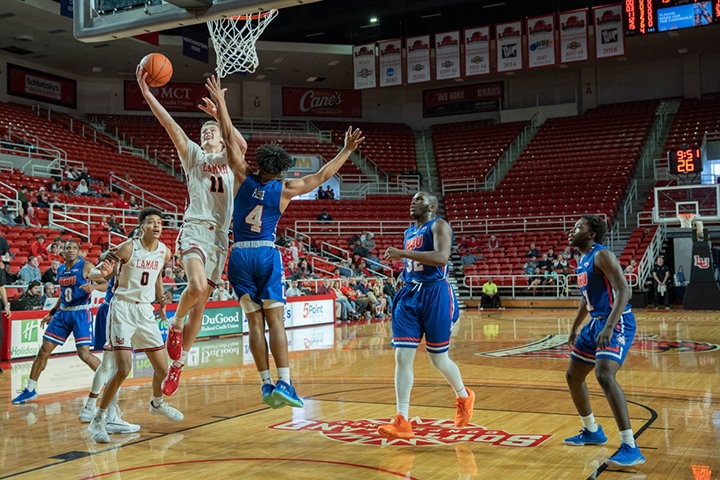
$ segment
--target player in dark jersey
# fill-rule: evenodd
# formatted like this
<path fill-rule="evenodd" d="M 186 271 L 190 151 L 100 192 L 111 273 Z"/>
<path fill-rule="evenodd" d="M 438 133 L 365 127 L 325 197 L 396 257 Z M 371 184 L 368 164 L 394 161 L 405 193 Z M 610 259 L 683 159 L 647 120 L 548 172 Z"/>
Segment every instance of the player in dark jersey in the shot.
<path fill-rule="evenodd" d="M 48 324 L 47 328 L 43 336 L 43 343 L 33 363 L 29 378 L 28 384 L 20 394 L 12 400 L 12 404 L 23 404 L 38 397 L 35 388 L 40 375 L 45 368 L 49 357 L 53 350 L 59 345 L 63 345 L 70 333 L 74 334 L 78 357 L 95 372 L 100 364 L 100 360 L 90 353 L 90 348 L 93 344 L 93 317 L 91 312 L 90 295 L 93 287 L 88 283 L 87 276 L 94 266 L 91 262 L 80 258 L 80 244 L 74 240 L 68 240 L 65 245 L 63 253 L 65 263 L 58 268 L 58 281 L 61 289 L 61 293 L 55 306 L 41 321 L 40 328 Z"/>
<path fill-rule="evenodd" d="M 595 421 L 591 407 L 585 378 L 594 368 L 596 377 L 609 403 L 620 433 L 621 445 L 617 452 L 605 461 L 610 466 L 630 466 L 644 463 L 645 459 L 635 443 L 629 417 L 625 395 L 615 378 L 629 350 L 635 335 L 635 319 L 628 303 L 631 293 L 619 263 L 613 253 L 601 244 L 605 236 L 607 229 L 605 221 L 596 215 L 583 215 L 569 234 L 569 244 L 579 249 L 582 256 L 578 265 L 578 283 L 583 298 L 571 329 L 568 342 L 572 349 L 570 364 L 566 373 L 566 377 L 574 404 L 580 415 L 584 427 L 578 435 L 565 439 L 565 445 L 601 445 L 607 443 L 607 438 L 601 428 Z M 592 318 L 579 332 L 581 325 L 589 312 Z"/>
<path fill-rule="evenodd" d="M 457 410 L 454 422 L 456 427 L 461 428 L 468 424 L 472 416 L 475 393 L 465 387 L 457 365 L 448 357 L 448 352 L 452 327 L 459 317 L 458 306 L 454 291 L 447 279 L 447 266 L 453 242 L 453 231 L 446 221 L 436 217 L 437 197 L 429 193 L 419 192 L 412 199 L 410 213 L 415 222 L 405 233 L 404 250 L 389 247 L 385 253 L 386 260 L 405 259 L 405 268 L 401 275 L 406 284 L 394 297 L 392 321 L 393 338 L 392 345 L 395 349 L 395 385 L 397 405 L 397 413 L 392 424 L 381 426 L 377 433 L 386 438 L 414 438 L 412 424 L 409 420 L 409 403 L 413 380 L 413 364 L 417 348 L 424 336 L 429 358 L 434 367 L 438 369 L 455 392 Z"/>

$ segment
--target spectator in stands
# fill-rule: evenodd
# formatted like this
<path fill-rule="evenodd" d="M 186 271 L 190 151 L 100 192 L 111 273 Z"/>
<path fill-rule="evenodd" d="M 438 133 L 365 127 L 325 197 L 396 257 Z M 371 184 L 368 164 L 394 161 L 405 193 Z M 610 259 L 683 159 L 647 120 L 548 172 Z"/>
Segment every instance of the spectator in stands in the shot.
<path fill-rule="evenodd" d="M 372 291 L 374 294 L 376 299 L 376 317 L 383 319 L 388 317 L 386 313 L 389 302 L 389 298 L 383 293 L 382 279 L 376 279 L 376 280 L 372 287 Z"/>
<path fill-rule="evenodd" d="M 322 213 L 317 217 L 317 221 L 323 222 L 326 223 L 332 221 L 332 217 L 327 213 L 327 209 L 323 207 Z"/>
<path fill-rule="evenodd" d="M 51 283 L 58 283 L 57 276 L 57 271 L 60 264 L 60 260 L 55 259 L 51 261 L 51 266 L 42 274 L 41 280 L 44 284 Z"/>
<path fill-rule="evenodd" d="M 126 172 L 123 177 L 123 178 L 127 183 L 134 184 L 134 183 L 128 172 Z"/>
<path fill-rule="evenodd" d="M 17 194 L 17 198 L 21 205 L 23 210 L 26 210 L 28 207 L 28 187 L 26 186 L 22 186 L 21 185 L 20 190 Z"/>
<path fill-rule="evenodd" d="M 491 235 L 491 237 L 488 244 L 488 248 L 492 250 L 493 250 L 499 247 L 499 242 L 494 235 Z"/>
<path fill-rule="evenodd" d="M 50 186 L 50 188 L 51 192 L 58 193 L 63 193 L 64 189 L 61 181 L 55 180 L 55 182 L 54 180 Z"/>
<path fill-rule="evenodd" d="M 523 265 L 524 270 L 526 275 L 531 276 L 532 276 L 534 272 L 536 267 L 538 266 L 537 263 L 536 258 L 535 256 L 531 256 L 529 260 Z M 530 280 L 529 277 L 528 280 Z"/>
<path fill-rule="evenodd" d="M 551 262 L 557 257 L 555 253 L 553 248 L 549 248 L 548 250 L 547 257 L 548 261 L 552 261 Z"/>
<path fill-rule="evenodd" d="M 395 259 L 390 265 L 392 269 L 394 276 L 397 278 L 401 275 L 405 268 L 405 263 L 404 259 Z"/>
<path fill-rule="evenodd" d="M 68 180 L 74 180 L 74 177 L 72 172 L 69 167 L 65 167 L 67 168 L 63 171 L 63 179 Z"/>
<path fill-rule="evenodd" d="M 323 279 L 323 283 L 317 287 L 316 291 L 317 295 L 333 295 L 330 278 L 327 277 Z"/>
<path fill-rule="evenodd" d="M 75 193 L 79 195 L 88 195 L 89 191 L 87 184 L 87 182 L 83 180 L 81 180 L 75 190 Z"/>
<path fill-rule="evenodd" d="M 481 298 L 481 307 L 484 306 L 489 305 L 493 308 L 498 308 L 502 309 L 500 298 L 498 294 L 498 290 L 497 285 L 493 282 L 493 278 L 489 277 L 487 282 L 483 285 L 482 290 L 483 292 Z"/>
<path fill-rule="evenodd" d="M 14 226 L 21 226 L 22 224 L 16 222 L 16 215 L 10 212 L 7 205 L 3 205 L 0 211 L 0 223 L 1 225 L 13 227 Z"/>
<path fill-rule="evenodd" d="M 175 282 L 173 276 L 173 272 L 171 267 L 166 267 L 164 270 L 164 275 L 162 281 L 164 286 L 164 290 L 172 292 L 175 288 Z"/>
<path fill-rule="evenodd" d="M 298 266 L 299 271 L 302 273 L 302 278 L 307 279 L 317 279 L 322 278 L 315 274 L 312 268 L 309 264 L 306 258 L 302 257 L 299 261 Z"/>
<path fill-rule="evenodd" d="M 623 272 L 627 275 L 633 274 L 637 274 L 637 268 L 636 259 L 631 259 L 629 265 L 625 268 L 625 272 Z"/>
<path fill-rule="evenodd" d="M 123 210 L 127 210 L 130 208 L 130 204 L 125 200 L 125 193 L 120 191 L 119 198 L 115 200 L 112 204 L 115 208 L 121 209 Z"/>
<path fill-rule="evenodd" d="M 41 280 L 42 275 L 38 267 L 39 263 L 38 259 L 34 256 L 30 256 L 27 264 L 20 269 L 19 273 L 20 283 L 27 284 L 33 281 L 37 281 L 39 283 Z"/>
<path fill-rule="evenodd" d="M 216 288 L 213 292 L 211 296 L 211 301 L 224 301 L 233 299 L 234 295 L 234 292 L 228 290 L 226 281 L 221 279 L 218 283 Z"/>
<path fill-rule="evenodd" d="M 107 223 L 108 223 L 111 232 L 118 233 L 124 235 L 125 235 L 125 231 L 124 230 L 120 225 L 117 219 L 116 220 L 116 216 L 113 212 L 113 214 L 111 214 L 110 218 Z"/>
<path fill-rule="evenodd" d="M 361 268 L 360 268 L 354 261 L 350 263 L 350 268 L 352 271 L 352 275 L 350 275 L 351 279 L 352 277 L 356 277 L 360 278 L 364 275 Z"/>
<path fill-rule="evenodd" d="M 374 251 L 376 247 L 376 242 L 372 239 L 374 238 L 374 234 L 372 232 L 366 231 L 361 235 L 360 239 L 362 245 L 370 251 Z"/>
<path fill-rule="evenodd" d="M 337 266 L 333 271 L 332 279 L 341 279 L 340 270 Z"/>
<path fill-rule="evenodd" d="M 325 192 L 322 187 L 323 186 L 320 186 L 317 191 L 317 193 L 316 195 L 318 200 L 323 200 L 327 199 Z"/>
<path fill-rule="evenodd" d="M 57 254 L 62 263 L 64 260 L 61 255 L 61 252 L 64 252 L 65 242 L 61 236 L 57 236 L 53 239 L 53 243 L 57 246 Z"/>
<path fill-rule="evenodd" d="M 71 172 L 72 180 L 77 181 L 79 181 L 81 174 L 80 169 L 79 171 L 78 167 L 73 167 Z"/>
<path fill-rule="evenodd" d="M 135 196 L 131 196 L 128 202 L 130 206 L 131 209 L 136 210 L 140 210 L 141 208 L 141 206 Z"/>
<path fill-rule="evenodd" d="M 105 197 L 109 198 L 110 196 L 107 187 L 103 181 L 98 181 L 95 185 L 95 191 L 97 192 L 97 196 Z"/>
<path fill-rule="evenodd" d="M 656 264 L 653 268 L 652 271 L 654 281 L 653 284 L 655 288 L 654 301 L 654 308 L 658 309 L 659 297 L 663 298 L 666 310 L 670 309 L 669 303 L 668 286 L 667 280 L 669 279 L 670 275 L 669 268 L 664 263 L 663 257 L 657 257 Z"/>
<path fill-rule="evenodd" d="M 44 302 L 42 298 L 40 282 L 34 280 L 29 283 L 27 290 L 19 296 L 18 301 L 20 310 L 38 310 L 42 309 Z"/>
<path fill-rule="evenodd" d="M 50 199 L 46 192 L 44 187 L 41 187 L 40 190 L 36 196 L 36 200 L 37 200 L 34 204 L 35 207 L 40 208 L 49 208 Z"/>
<path fill-rule="evenodd" d="M 540 261 L 538 263 L 538 267 L 540 267 L 541 271 L 545 271 L 550 264 L 551 266 L 551 262 L 548 258 L 548 254 L 543 254 Z"/>
<path fill-rule="evenodd" d="M 178 268 L 174 277 L 174 281 L 177 287 L 174 294 L 179 296 L 186 287 L 187 285 L 187 279 L 184 271 L 182 268 Z"/>
<path fill-rule="evenodd" d="M 537 257 L 537 253 L 538 253 L 534 243 L 531 243 L 525 255 L 527 257 Z"/>
<path fill-rule="evenodd" d="M 573 253 L 573 257 L 572 259 L 568 261 L 568 265 L 570 268 L 573 275 L 576 271 L 579 264 L 581 255 L 578 251 L 577 251 Z"/>
<path fill-rule="evenodd" d="M 467 248 L 467 243 L 468 243 L 467 239 L 467 235 L 462 235 L 459 240 L 457 246 L 457 250 L 460 256 L 462 256 Z"/>
<path fill-rule="evenodd" d="M 42 246 L 45 242 L 45 236 L 41 234 L 36 236 L 36 240 L 31 244 L 30 249 L 30 253 L 41 261 L 45 259 L 47 252 L 46 248 Z"/>
<path fill-rule="evenodd" d="M 573 255 L 573 251 L 572 253 L 570 246 L 566 246 L 562 253 L 562 257 L 568 262 L 572 259 Z"/>
<path fill-rule="evenodd" d="M 543 276 L 543 284 L 550 286 L 556 285 L 558 280 L 558 275 L 551 263 L 546 269 Z"/>
<path fill-rule="evenodd" d="M 17 274 L 13 273 L 11 269 L 10 262 L 0 261 L 0 269 L 2 269 L 4 273 L 5 283 L 8 284 L 15 283 L 19 280 L 19 276 Z"/>
<path fill-rule="evenodd" d="M 354 247 L 353 248 L 353 255 L 358 256 L 365 258 L 369 257 L 369 252 L 367 248 L 363 246 L 361 240 L 357 240 Z"/>
<path fill-rule="evenodd" d="M 383 283 L 383 292 L 389 299 L 389 303 L 391 309 L 393 304 L 393 303 L 396 292 L 395 288 L 393 285 L 393 278 L 387 278 Z"/>
<path fill-rule="evenodd" d="M 293 239 L 290 244 L 291 245 L 287 248 L 292 252 L 292 256 L 294 260 L 298 260 L 299 258 L 299 250 L 297 241 Z"/>
<path fill-rule="evenodd" d="M 328 199 L 334 199 L 334 193 L 330 186 L 327 186 L 325 192 L 325 198 Z"/>
<path fill-rule="evenodd" d="M 74 192 L 72 188 L 72 184 L 69 182 L 67 182 L 64 187 L 64 193 L 69 199 L 73 198 L 74 194 Z"/>
<path fill-rule="evenodd" d="M 369 278 L 373 276 L 376 273 L 372 268 L 368 267 L 368 266 L 367 262 L 363 259 L 362 258 L 358 267 L 362 273 L 362 276 Z M 378 264 L 381 265 L 379 262 L 378 260 Z"/>
<path fill-rule="evenodd" d="M 35 212 L 34 208 L 30 206 L 27 209 L 24 219 L 25 225 L 30 228 L 41 227 L 41 224 Z"/>
<path fill-rule="evenodd" d="M 9 249 L 10 251 L 10 247 L 6 239 L 1 235 L 0 236 L 0 258 L 7 259 L 14 258 L 14 255 L 10 254 Z"/>
<path fill-rule="evenodd" d="M 372 313 L 372 317 L 369 315 L 369 311 L 365 315 L 370 318 L 374 317 L 377 312 L 376 304 L 377 300 L 371 288 L 368 284 L 367 278 L 362 278 L 359 284 L 354 285 L 357 301 L 361 302 L 366 303 Z M 351 278 L 351 282 L 353 281 Z"/>
<path fill-rule="evenodd" d="M 467 251 L 471 253 L 479 253 L 480 249 L 480 243 L 474 235 L 471 235 L 470 240 L 467 244 Z"/>
<path fill-rule="evenodd" d="M 44 283 L 43 290 L 42 300 L 43 310 L 49 299 L 51 300 L 55 298 L 57 292 L 57 288 L 53 282 Z"/>
<path fill-rule="evenodd" d="M 287 289 L 286 294 L 287 297 L 296 297 L 303 296 L 303 292 L 298 288 L 298 281 L 296 280 L 292 280 L 291 282 L 291 286 Z"/>
<path fill-rule="evenodd" d="M 290 270 L 290 275 L 286 278 L 292 279 L 299 280 L 303 278 L 303 273 L 299 268 L 298 262 L 297 261 L 293 261 L 291 265 L 289 266 Z"/>
<path fill-rule="evenodd" d="M 478 260 L 483 259 L 483 258 L 470 252 L 468 248 L 465 254 L 461 258 L 461 262 L 463 273 L 466 267 L 472 265 Z"/>
<path fill-rule="evenodd" d="M 80 172 L 78 174 L 77 180 L 85 180 L 88 185 L 93 182 L 93 178 L 89 175 L 89 171 L 87 166 L 84 166 Z"/>
<path fill-rule="evenodd" d="M 365 311 L 367 307 L 367 303 L 361 302 L 357 300 L 356 294 L 354 290 L 354 285 L 350 285 L 350 281 L 354 283 L 354 279 L 348 280 L 342 280 L 340 289 L 342 294 L 347 298 L 353 307 L 357 316 L 361 316 Z"/>
<path fill-rule="evenodd" d="M 353 269 L 352 269 L 349 261 L 346 261 L 340 265 L 339 268 L 339 273 L 342 277 L 346 277 L 347 278 L 352 276 L 353 274 Z"/>
<path fill-rule="evenodd" d="M 104 215 L 102 215 L 99 223 L 99 227 L 103 230 L 101 231 L 110 231 L 110 227 L 107 221 L 107 217 Z"/>
<path fill-rule="evenodd" d="M 4 141 L 0 142 L 0 147 L 5 148 L 3 149 L 15 150 L 15 146 L 11 139 L 10 138 L 9 134 L 4 134 L 3 136 L 3 140 Z"/>
<path fill-rule="evenodd" d="M 540 267 L 536 267 L 533 275 L 528 278 L 528 287 L 526 290 L 533 290 L 533 295 L 537 295 L 537 290 L 539 286 L 543 285 L 543 275 Z"/>
<path fill-rule="evenodd" d="M 341 310 L 340 314 L 340 318 L 342 321 L 346 321 L 357 318 L 357 313 L 354 306 L 346 296 L 342 293 L 341 288 L 341 283 L 338 279 L 332 283 L 332 287 L 331 289 L 335 297 L 337 305 L 340 305 Z"/>

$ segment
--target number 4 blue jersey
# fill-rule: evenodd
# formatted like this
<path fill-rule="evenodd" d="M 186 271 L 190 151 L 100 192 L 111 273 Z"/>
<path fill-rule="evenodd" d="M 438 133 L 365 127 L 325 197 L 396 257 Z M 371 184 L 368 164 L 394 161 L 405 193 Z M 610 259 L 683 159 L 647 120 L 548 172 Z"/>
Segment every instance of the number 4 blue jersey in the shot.
<path fill-rule="evenodd" d="M 84 276 L 84 270 L 85 260 L 78 259 L 69 270 L 66 263 L 63 264 L 58 267 L 58 280 L 61 290 L 61 308 L 75 307 L 88 304 L 90 303 L 90 294 L 82 290 L 80 287 L 88 283 Z"/>
<path fill-rule="evenodd" d="M 595 255 L 601 250 L 609 250 L 605 246 L 596 243 L 591 248 L 580 260 L 577 271 L 578 277 L 578 283 L 588 311 L 593 318 L 601 318 L 608 317 L 612 310 L 615 299 L 615 294 L 607 277 L 603 275 L 599 275 L 594 272 L 594 265 Z M 629 311 L 631 306 L 628 302 L 625 311 Z"/>
<path fill-rule="evenodd" d="M 438 281 L 447 277 L 448 266 L 440 267 L 426 265 L 406 258 L 405 263 L 405 268 L 402 275 L 405 283 L 421 283 Z M 427 251 L 434 251 L 435 248 L 433 239 L 432 228 L 437 218 L 435 218 L 418 228 L 415 223 L 405 231 L 404 250 Z"/>
<path fill-rule="evenodd" d="M 283 182 L 279 180 L 272 180 L 264 184 L 261 177 L 255 174 L 249 174 L 240 186 L 234 200 L 233 228 L 234 242 L 270 241 L 274 243 L 276 236 L 276 230 L 278 222 L 283 213 L 279 210 L 283 186 Z"/>

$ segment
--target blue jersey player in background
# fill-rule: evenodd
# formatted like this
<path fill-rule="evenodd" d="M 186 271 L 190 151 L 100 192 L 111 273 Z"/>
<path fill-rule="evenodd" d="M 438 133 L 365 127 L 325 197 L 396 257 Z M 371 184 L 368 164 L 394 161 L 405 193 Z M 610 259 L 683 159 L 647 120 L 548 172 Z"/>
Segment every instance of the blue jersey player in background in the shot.
<path fill-rule="evenodd" d="M 645 459 L 635 443 L 624 393 L 616 380 L 616 373 L 621 368 L 635 335 L 635 319 L 628 303 L 631 297 L 631 292 L 618 261 L 613 253 L 601 244 L 607 231 L 606 221 L 595 215 L 583 215 L 570 233 L 569 244 L 579 249 L 582 256 L 578 264 L 578 283 L 583 298 L 574 321 L 569 337 L 569 344 L 572 349 L 570 364 L 566 376 L 572 398 L 584 426 L 579 435 L 565 439 L 565 445 L 601 445 L 607 443 L 607 438 L 599 425 L 595 421 L 591 407 L 585 378 L 594 368 L 596 377 L 607 399 L 620 432 L 621 446 L 613 456 L 606 459 L 605 463 L 612 466 L 630 466 L 644 463 Z M 591 321 L 578 331 L 589 312 Z"/>
<path fill-rule="evenodd" d="M 35 390 L 39 376 L 45 368 L 49 357 L 53 350 L 59 345 L 63 345 L 70 333 L 73 333 L 79 358 L 95 371 L 100 364 L 100 360 L 89 352 L 93 342 L 93 317 L 91 312 L 90 293 L 93 289 L 92 285 L 88 283 L 87 276 L 94 266 L 91 262 L 79 258 L 80 250 L 80 244 L 74 240 L 68 240 L 65 245 L 63 253 L 65 263 L 58 268 L 58 280 L 61 290 L 58 301 L 49 314 L 42 319 L 40 327 L 48 325 L 43 337 L 43 343 L 33 363 L 27 386 L 17 397 L 12 400 L 12 404 L 21 404 L 34 399 L 38 396 Z"/>
<path fill-rule="evenodd" d="M 436 196 L 425 192 L 419 192 L 411 199 L 410 214 L 416 222 L 405 231 L 404 250 L 389 247 L 385 253 L 386 260 L 405 259 L 405 269 L 401 273 L 406 285 L 395 295 L 392 316 L 393 345 L 395 349 L 395 385 L 397 405 L 397 413 L 392 424 L 381 426 L 377 431 L 382 437 L 407 439 L 415 437 L 409 415 L 410 394 L 413 384 L 413 364 L 417 348 L 424 336 L 429 358 L 434 367 L 438 369 L 455 392 L 457 410 L 454 422 L 456 427 L 461 428 L 468 424 L 472 417 L 475 393 L 465 387 L 458 366 L 448 357 L 448 352 L 452 327 L 459 317 L 458 306 L 454 291 L 447 279 L 448 263 L 453 242 L 453 231 L 445 220 L 436 217 L 438 201 Z"/>

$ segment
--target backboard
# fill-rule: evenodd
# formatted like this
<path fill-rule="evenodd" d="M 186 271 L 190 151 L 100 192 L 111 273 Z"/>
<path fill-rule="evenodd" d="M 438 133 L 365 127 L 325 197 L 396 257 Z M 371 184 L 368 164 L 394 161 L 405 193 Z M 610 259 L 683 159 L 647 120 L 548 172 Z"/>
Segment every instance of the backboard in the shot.
<path fill-rule="evenodd" d="M 221 18 L 283 8 L 320 1 L 313 0 L 172 0 L 172 4 L 166 0 L 146 1 L 144 8 L 141 0 L 134 2 L 141 6 L 134 8 L 113 9 L 112 11 L 103 11 L 108 0 L 74 0 L 74 35 L 78 40 L 89 43 L 111 40 L 201 23 Z M 198 9 L 186 9 L 173 4 L 197 6 L 208 5 Z"/>
<path fill-rule="evenodd" d="M 661 187 L 656 187 L 654 193 L 655 205 L 653 209 L 653 222 L 658 223 L 680 223 L 677 214 L 695 214 L 694 219 L 706 222 L 720 221 L 720 185 L 716 184 L 709 185 L 692 185 Z"/>

